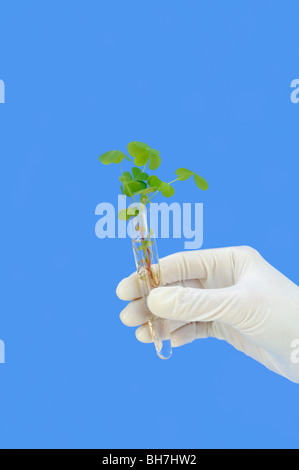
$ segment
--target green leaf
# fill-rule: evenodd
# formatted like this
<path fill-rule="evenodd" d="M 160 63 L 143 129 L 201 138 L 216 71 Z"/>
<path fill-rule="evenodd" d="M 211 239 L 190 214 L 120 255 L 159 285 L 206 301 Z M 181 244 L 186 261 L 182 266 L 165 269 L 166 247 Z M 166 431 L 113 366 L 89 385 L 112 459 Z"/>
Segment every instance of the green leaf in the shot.
<path fill-rule="evenodd" d="M 143 190 L 147 188 L 147 184 L 145 182 L 141 181 L 136 181 L 137 184 L 138 182 L 138 189 L 136 185 L 136 189 L 135 192 L 137 192 L 141 190 Z"/>
<path fill-rule="evenodd" d="M 137 179 L 140 181 L 147 181 L 149 177 L 149 175 L 147 173 L 141 172 Z"/>
<path fill-rule="evenodd" d="M 158 151 L 154 150 L 152 150 L 150 155 L 150 159 L 149 166 L 150 170 L 155 170 L 160 166 L 161 162 L 161 158 Z"/>
<path fill-rule="evenodd" d="M 138 247 L 138 250 L 144 250 L 144 251 L 148 249 L 148 247 L 152 245 L 153 243 L 153 241 L 148 240 L 144 240 L 143 242 L 142 240 L 142 244 Z"/>
<path fill-rule="evenodd" d="M 124 184 L 124 191 L 127 196 L 130 197 L 134 194 L 144 189 L 146 189 L 147 186 L 146 183 L 133 180 Z"/>
<path fill-rule="evenodd" d="M 148 174 L 141 171 L 140 168 L 134 167 L 132 169 L 132 173 L 135 180 L 140 181 L 147 181 L 148 177 L 149 177 Z"/>
<path fill-rule="evenodd" d="M 134 163 L 135 165 L 141 167 L 145 165 L 148 161 L 149 157 L 149 154 L 143 154 L 136 157 L 135 156 Z"/>
<path fill-rule="evenodd" d="M 161 181 L 157 176 L 153 175 L 152 175 L 148 178 L 147 182 L 150 187 L 154 187 L 158 189 L 161 183 Z"/>
<path fill-rule="evenodd" d="M 131 156 L 134 157 L 134 158 L 139 156 L 140 154 L 145 152 L 150 153 L 151 149 L 150 146 L 142 142 L 136 141 L 131 141 L 127 146 L 128 151 Z"/>
<path fill-rule="evenodd" d="M 133 193 L 129 186 L 129 184 L 125 184 L 124 187 L 124 192 L 126 196 L 131 197 L 133 196 Z"/>
<path fill-rule="evenodd" d="M 191 176 L 195 173 L 185 168 L 178 168 L 175 173 L 181 181 L 184 181 L 191 177 Z"/>
<path fill-rule="evenodd" d="M 141 168 L 135 167 L 133 167 L 132 170 L 132 172 L 134 179 L 139 179 L 138 176 L 142 173 L 140 169 Z"/>
<path fill-rule="evenodd" d="M 113 150 L 105 153 L 100 156 L 99 159 L 103 164 L 108 165 L 112 163 L 119 163 L 125 158 L 126 158 L 130 161 L 129 157 L 128 157 L 122 152 L 118 150 Z"/>
<path fill-rule="evenodd" d="M 135 207 L 132 208 L 124 209 L 118 212 L 118 216 L 119 220 L 124 220 L 126 221 L 130 219 L 130 217 L 134 217 L 139 214 L 139 209 Z"/>
<path fill-rule="evenodd" d="M 127 214 L 127 210 L 125 209 L 118 211 L 118 219 L 121 220 L 125 220 L 125 221 L 129 220 L 130 216 Z"/>
<path fill-rule="evenodd" d="M 159 187 L 159 191 L 161 191 L 162 195 L 166 197 L 170 197 L 174 195 L 175 191 L 173 187 L 167 183 L 162 181 Z"/>
<path fill-rule="evenodd" d="M 124 191 L 124 187 L 122 186 L 120 186 L 121 191 L 122 195 L 125 195 Z"/>
<path fill-rule="evenodd" d="M 120 181 L 124 184 L 124 193 L 129 197 L 134 196 L 132 195 L 146 188 L 147 186 L 146 182 L 141 181 L 133 180 L 132 176 L 129 172 L 125 172 L 119 177 Z"/>
<path fill-rule="evenodd" d="M 138 184 L 137 182 L 137 185 L 133 179 L 132 180 L 124 183 L 124 192 L 126 196 L 131 197 L 133 196 L 133 194 L 135 191 Z"/>
<path fill-rule="evenodd" d="M 127 147 L 129 153 L 133 158 L 134 156 L 134 163 L 137 167 L 144 166 L 147 162 L 149 158 L 151 150 L 151 148 L 146 144 L 141 142 L 135 141 L 129 143 Z"/>
<path fill-rule="evenodd" d="M 208 188 L 208 184 L 206 180 L 198 174 L 194 173 L 194 179 L 196 186 L 202 190 L 207 190 Z"/>
<path fill-rule="evenodd" d="M 129 207 L 127 210 L 127 214 L 130 216 L 135 217 L 139 214 L 139 209 L 136 207 Z"/>
<path fill-rule="evenodd" d="M 127 171 L 123 173 L 119 178 L 119 179 L 122 183 L 126 183 L 130 181 L 133 181 L 133 179 L 130 173 L 130 172 Z"/>

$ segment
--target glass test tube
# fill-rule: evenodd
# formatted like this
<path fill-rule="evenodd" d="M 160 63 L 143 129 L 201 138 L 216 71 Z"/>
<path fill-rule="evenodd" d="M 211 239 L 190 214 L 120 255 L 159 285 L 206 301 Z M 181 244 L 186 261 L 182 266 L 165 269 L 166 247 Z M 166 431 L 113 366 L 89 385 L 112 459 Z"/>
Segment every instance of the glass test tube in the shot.
<path fill-rule="evenodd" d="M 145 302 L 151 290 L 162 285 L 161 273 L 160 268 L 156 240 L 148 227 L 149 210 L 141 206 L 138 215 L 133 218 L 133 231 L 132 242 L 137 271 L 142 295 Z M 147 307 L 149 324 L 158 356 L 162 359 L 168 359 L 172 353 L 169 321 L 155 316 Z"/>

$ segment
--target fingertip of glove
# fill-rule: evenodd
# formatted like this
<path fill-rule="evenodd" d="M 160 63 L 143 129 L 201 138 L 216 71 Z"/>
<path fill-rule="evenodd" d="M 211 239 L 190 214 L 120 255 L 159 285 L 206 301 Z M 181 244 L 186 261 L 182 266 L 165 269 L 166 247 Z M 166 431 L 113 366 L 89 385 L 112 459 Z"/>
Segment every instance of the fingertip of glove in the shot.
<path fill-rule="evenodd" d="M 137 339 L 137 340 L 143 343 L 152 343 L 153 341 L 153 337 L 152 335 L 151 330 L 148 324 L 146 324 L 141 326 L 135 331 L 135 335 Z"/>
<path fill-rule="evenodd" d="M 124 281 L 126 280 L 123 280 L 117 285 L 116 290 L 116 294 L 118 298 L 122 300 L 126 300 L 125 296 Z"/>
<path fill-rule="evenodd" d="M 125 278 L 120 281 L 116 289 L 116 294 L 119 298 L 120 300 L 129 301 L 130 301 L 139 297 L 140 297 L 140 293 L 136 273 L 134 273 L 128 277 Z"/>

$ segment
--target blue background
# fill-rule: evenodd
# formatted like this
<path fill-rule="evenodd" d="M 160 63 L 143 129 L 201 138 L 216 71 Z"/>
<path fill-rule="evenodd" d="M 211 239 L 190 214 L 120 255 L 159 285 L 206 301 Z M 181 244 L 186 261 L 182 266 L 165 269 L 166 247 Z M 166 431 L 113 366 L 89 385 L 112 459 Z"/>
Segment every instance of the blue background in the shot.
<path fill-rule="evenodd" d="M 159 361 L 151 345 L 137 343 L 133 330 L 122 325 L 118 316 L 124 305 L 115 295 L 116 283 L 135 268 L 129 240 L 99 239 L 95 236 L 95 206 L 101 202 L 116 203 L 119 190 L 117 167 L 102 167 L 97 156 L 113 147 L 125 151 L 128 141 L 141 140 L 160 150 L 164 162 L 159 175 L 169 181 L 178 165 L 196 168 L 211 184 L 206 194 L 187 184 L 177 185 L 176 202 L 204 202 L 204 248 L 246 244 L 256 247 L 266 259 L 294 281 L 299 284 L 298 257 L 298 126 L 299 106 L 290 101 L 292 79 L 299 78 L 299 55 L 298 2 L 268 0 L 164 1 L 14 0 L 0 3 L 0 77 L 6 84 L 6 103 L 0 105 L 1 205 L 1 267 L 0 338 L 6 342 L 6 363 L 0 366 L 0 447 L 136 448 L 299 447 L 298 426 L 298 386 L 271 372 L 223 342 L 208 338 L 175 350 L 170 361 Z M 159 240 L 160 257 L 183 249 L 183 240 Z"/>

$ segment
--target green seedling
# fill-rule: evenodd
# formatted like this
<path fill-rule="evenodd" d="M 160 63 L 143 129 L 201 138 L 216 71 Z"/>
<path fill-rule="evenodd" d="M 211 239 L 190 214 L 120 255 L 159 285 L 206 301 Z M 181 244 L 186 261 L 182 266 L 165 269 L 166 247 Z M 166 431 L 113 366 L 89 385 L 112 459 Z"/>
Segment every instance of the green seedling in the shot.
<path fill-rule="evenodd" d="M 101 155 L 99 159 L 104 165 L 108 165 L 112 163 L 120 165 L 121 175 L 119 179 L 122 184 L 120 188 L 123 195 L 129 197 L 132 202 L 140 203 L 144 205 L 150 204 L 155 196 L 160 193 L 163 196 L 167 198 L 171 197 L 176 193 L 173 184 L 179 181 L 185 181 L 193 176 L 194 182 L 198 188 L 204 191 L 208 189 L 208 184 L 206 180 L 195 172 L 184 168 L 178 168 L 175 172 L 176 178 L 169 182 L 164 182 L 157 176 L 153 172 L 158 169 L 161 163 L 161 159 L 160 152 L 141 142 L 133 141 L 128 144 L 127 149 L 130 157 L 118 150 L 109 151 Z M 119 211 L 118 218 L 122 220 L 127 220 L 138 215 L 138 208 L 130 208 Z M 122 167 L 122 163 L 124 159 L 131 163 L 131 170 L 123 171 Z M 147 174 L 150 170 L 151 174 Z"/>
<path fill-rule="evenodd" d="M 109 151 L 101 155 L 99 159 L 104 165 L 108 165 L 112 163 L 120 165 L 121 175 L 119 179 L 121 183 L 121 190 L 122 194 L 130 198 L 131 206 L 118 212 L 118 219 L 126 221 L 137 216 L 144 206 L 149 205 L 155 196 L 159 193 L 166 198 L 170 198 L 175 194 L 174 183 L 180 181 L 185 181 L 193 176 L 194 182 L 197 187 L 202 190 L 208 190 L 208 184 L 205 179 L 193 171 L 183 168 L 178 168 L 175 172 L 176 178 L 169 182 L 164 182 L 154 173 L 159 167 L 161 163 L 161 159 L 160 152 L 141 142 L 135 141 L 128 144 L 127 149 L 130 157 L 118 150 Z M 147 230 L 142 225 L 141 213 L 135 225 L 135 229 L 139 235 L 140 245 L 135 250 L 135 255 L 138 261 L 138 270 L 143 273 L 141 277 L 146 279 L 145 272 L 147 274 L 151 287 L 157 287 L 160 281 L 153 265 L 155 257 L 153 249 L 152 230 Z M 123 172 L 122 165 L 123 159 L 131 163 L 131 169 Z M 133 206 L 135 202 L 139 208 Z"/>

